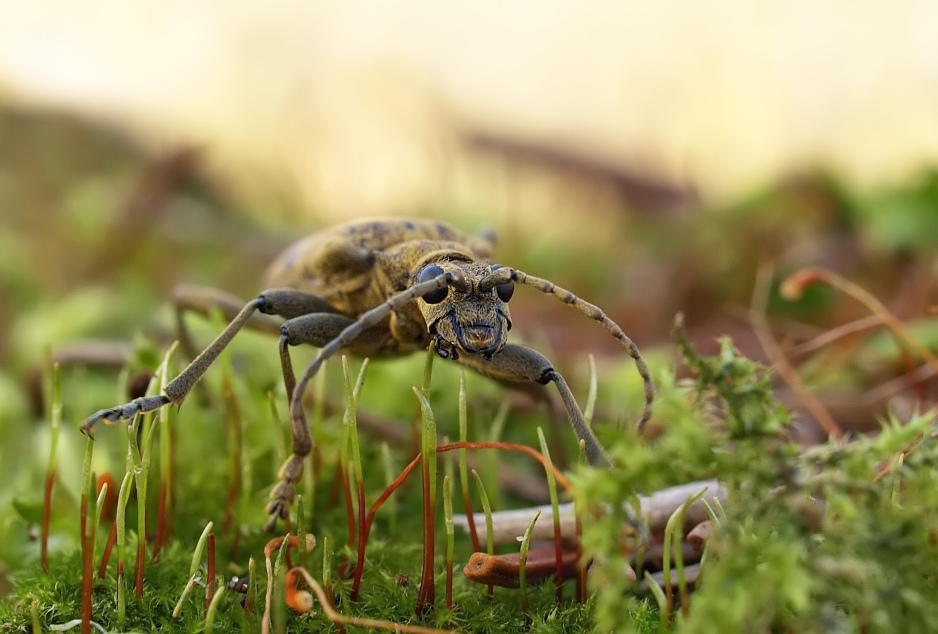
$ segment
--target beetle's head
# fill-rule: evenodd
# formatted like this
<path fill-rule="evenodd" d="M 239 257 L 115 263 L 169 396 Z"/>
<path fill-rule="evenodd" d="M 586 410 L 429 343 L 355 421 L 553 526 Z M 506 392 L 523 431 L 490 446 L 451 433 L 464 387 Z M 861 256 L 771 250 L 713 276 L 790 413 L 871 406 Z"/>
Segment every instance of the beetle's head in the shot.
<path fill-rule="evenodd" d="M 434 291 L 417 300 L 417 304 L 424 318 L 438 353 L 445 358 L 458 358 L 459 353 L 476 354 L 488 359 L 504 347 L 511 324 L 507 303 L 513 292 L 513 283 L 509 282 L 487 289 L 480 286 L 480 281 L 500 266 L 471 261 L 450 259 L 426 263 L 419 268 L 415 276 L 415 283 L 431 280 L 447 272 L 453 273 L 455 281 L 449 285 Z"/>

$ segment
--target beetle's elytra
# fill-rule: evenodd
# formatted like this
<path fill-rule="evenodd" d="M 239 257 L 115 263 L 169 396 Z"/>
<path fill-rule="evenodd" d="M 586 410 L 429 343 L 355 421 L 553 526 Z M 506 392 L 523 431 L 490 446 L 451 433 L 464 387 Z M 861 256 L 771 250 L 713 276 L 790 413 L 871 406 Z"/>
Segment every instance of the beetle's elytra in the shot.
<path fill-rule="evenodd" d="M 280 470 L 280 482 L 271 493 L 270 525 L 287 516 L 312 443 L 301 401 L 307 384 L 326 358 L 343 349 L 360 356 L 376 357 L 408 354 L 432 345 L 441 357 L 451 359 L 506 385 L 556 384 L 577 437 L 586 442 L 587 455 L 592 464 L 608 464 L 609 459 L 585 421 L 564 379 L 541 354 L 525 346 L 506 343 L 512 324 L 508 307 L 516 283 L 528 285 L 557 298 L 595 320 L 624 345 L 635 361 L 645 385 L 645 407 L 639 426 L 649 419 L 654 390 L 646 365 L 636 345 L 600 309 L 548 281 L 490 262 L 495 240 L 490 236 L 470 237 L 441 222 L 423 219 L 357 220 L 315 233 L 288 248 L 271 266 L 266 277 L 267 290 L 239 310 L 240 303 L 221 293 L 185 294 L 190 307 L 218 306 L 232 319 L 226 329 L 169 384 L 162 395 L 150 396 L 97 412 L 82 423 L 82 431 L 90 435 L 97 421 L 114 422 L 173 403 L 179 404 L 238 331 L 246 325 L 280 327 L 280 355 L 287 394 L 291 395 L 292 454 Z M 296 383 L 288 347 L 302 344 L 320 347 L 320 353 Z M 281 319 L 271 323 L 271 315 Z"/>

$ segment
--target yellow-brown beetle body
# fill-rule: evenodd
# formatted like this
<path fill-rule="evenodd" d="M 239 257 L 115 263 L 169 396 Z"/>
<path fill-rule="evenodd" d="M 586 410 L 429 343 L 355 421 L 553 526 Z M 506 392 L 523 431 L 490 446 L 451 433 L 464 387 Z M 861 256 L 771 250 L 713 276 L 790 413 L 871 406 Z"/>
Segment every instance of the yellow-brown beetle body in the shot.
<path fill-rule="evenodd" d="M 266 276 L 266 288 L 290 288 L 316 295 L 347 316 L 357 318 L 411 286 L 423 268 L 431 264 L 453 269 L 460 268 L 467 279 L 479 279 L 490 270 L 489 262 L 494 244 L 491 238 L 467 236 L 438 221 L 414 219 L 354 221 L 313 234 L 292 246 L 271 265 Z M 393 311 L 378 328 L 384 336 L 368 341 L 354 341 L 347 347 L 351 353 L 369 357 L 407 354 L 427 347 L 439 327 L 466 348 L 485 350 L 495 344 L 499 349 L 505 343 L 509 321 L 507 305 L 492 292 L 485 294 L 465 293 L 458 297 L 453 294 L 440 303 L 415 302 Z"/>

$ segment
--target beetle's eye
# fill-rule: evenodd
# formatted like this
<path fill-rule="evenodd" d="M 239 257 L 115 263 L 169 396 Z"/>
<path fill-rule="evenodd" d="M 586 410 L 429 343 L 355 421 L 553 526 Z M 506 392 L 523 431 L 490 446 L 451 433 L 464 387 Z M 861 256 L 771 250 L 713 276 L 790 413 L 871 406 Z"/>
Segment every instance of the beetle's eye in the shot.
<path fill-rule="evenodd" d="M 514 287 L 514 282 L 506 282 L 506 283 L 496 286 L 495 290 L 501 301 L 508 303 L 513 295 Z M 491 270 L 494 271 L 504 267 L 501 265 L 496 265 L 491 266 Z"/>
<path fill-rule="evenodd" d="M 424 267 L 417 276 L 416 282 L 421 283 L 429 281 L 443 274 L 442 268 L 434 264 L 431 264 Z M 422 298 L 427 304 L 436 304 L 441 302 L 448 296 L 448 285 L 424 295 Z"/>

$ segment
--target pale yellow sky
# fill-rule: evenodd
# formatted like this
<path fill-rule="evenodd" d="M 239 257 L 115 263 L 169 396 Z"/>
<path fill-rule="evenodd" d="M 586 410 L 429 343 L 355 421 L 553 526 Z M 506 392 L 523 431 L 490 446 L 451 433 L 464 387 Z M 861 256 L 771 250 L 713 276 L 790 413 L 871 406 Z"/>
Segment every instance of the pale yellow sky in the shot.
<path fill-rule="evenodd" d="M 0 94 L 4 99 L 81 113 L 125 129 L 149 146 L 184 141 L 204 145 L 217 173 L 244 185 L 243 174 L 262 175 L 251 184 L 288 183 L 303 202 L 331 215 L 392 212 L 408 206 L 452 203 L 452 182 L 466 180 L 460 134 L 481 131 L 521 140 L 567 146 L 624 166 L 644 165 L 679 183 L 692 184 L 713 201 L 727 200 L 794 171 L 823 166 L 864 188 L 908 178 L 938 160 L 938 3 L 926 1 L 709 0 L 560 2 L 555 0 L 472 1 L 402 0 L 387 3 L 358 0 L 176 0 L 34 0 L 0 3 Z"/>

